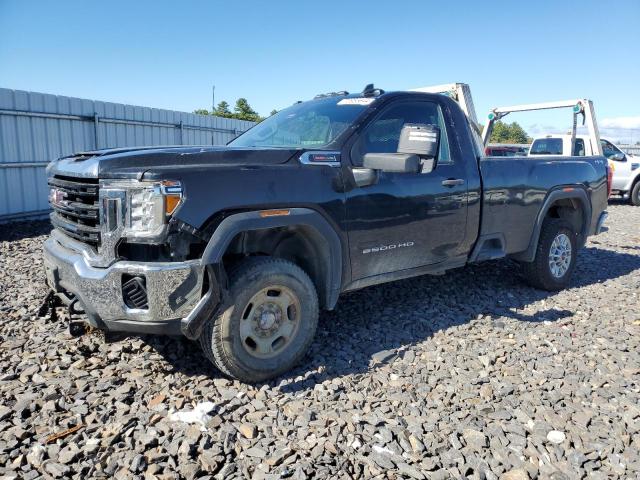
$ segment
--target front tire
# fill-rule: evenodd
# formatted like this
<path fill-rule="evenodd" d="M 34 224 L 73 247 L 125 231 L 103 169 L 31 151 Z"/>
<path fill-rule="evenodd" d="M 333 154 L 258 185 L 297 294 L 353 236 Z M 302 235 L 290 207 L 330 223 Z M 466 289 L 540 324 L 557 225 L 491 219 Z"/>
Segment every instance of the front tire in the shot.
<path fill-rule="evenodd" d="M 533 287 L 549 291 L 557 291 L 565 288 L 570 282 L 575 266 L 577 254 L 577 236 L 570 223 L 562 219 L 548 218 L 543 223 L 534 260 L 533 262 L 523 262 L 522 266 L 525 279 Z"/>
<path fill-rule="evenodd" d="M 640 180 L 636 181 L 636 182 L 631 190 L 629 200 L 630 204 L 636 206 L 640 206 Z"/>
<path fill-rule="evenodd" d="M 292 368 L 304 357 L 315 335 L 319 312 L 317 293 L 311 279 L 300 267 L 286 260 L 266 257 L 255 257 L 244 260 L 236 267 L 230 277 L 229 300 L 218 315 L 208 320 L 200 337 L 200 343 L 205 355 L 223 373 L 244 382 L 255 383 L 275 377 Z"/>

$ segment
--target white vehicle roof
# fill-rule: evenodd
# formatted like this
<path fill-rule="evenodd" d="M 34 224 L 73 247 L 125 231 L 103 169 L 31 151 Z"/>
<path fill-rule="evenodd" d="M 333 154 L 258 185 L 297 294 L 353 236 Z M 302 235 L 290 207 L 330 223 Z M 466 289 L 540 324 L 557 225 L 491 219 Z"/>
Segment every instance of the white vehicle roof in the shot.
<path fill-rule="evenodd" d="M 561 138 L 566 139 L 571 137 L 571 134 L 547 134 L 545 135 L 540 135 L 533 137 L 533 141 L 546 138 Z M 576 134 L 575 138 L 579 138 L 585 140 L 591 139 L 589 135 L 581 134 Z M 608 141 L 615 144 L 616 143 L 605 137 L 600 136 L 600 139 Z"/>

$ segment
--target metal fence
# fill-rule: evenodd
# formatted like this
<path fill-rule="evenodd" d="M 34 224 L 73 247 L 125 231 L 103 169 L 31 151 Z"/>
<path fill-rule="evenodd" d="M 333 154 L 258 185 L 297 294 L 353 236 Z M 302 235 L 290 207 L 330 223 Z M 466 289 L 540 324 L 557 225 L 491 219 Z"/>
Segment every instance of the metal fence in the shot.
<path fill-rule="evenodd" d="M 627 153 L 636 155 L 640 155 L 640 145 L 637 144 L 633 145 L 623 145 L 621 144 L 617 146 L 623 151 Z"/>
<path fill-rule="evenodd" d="M 0 88 L 0 222 L 43 215 L 49 211 L 45 169 L 48 161 L 77 152 L 104 148 L 167 145 L 223 145 L 255 124 L 252 122 L 159 109 Z"/>

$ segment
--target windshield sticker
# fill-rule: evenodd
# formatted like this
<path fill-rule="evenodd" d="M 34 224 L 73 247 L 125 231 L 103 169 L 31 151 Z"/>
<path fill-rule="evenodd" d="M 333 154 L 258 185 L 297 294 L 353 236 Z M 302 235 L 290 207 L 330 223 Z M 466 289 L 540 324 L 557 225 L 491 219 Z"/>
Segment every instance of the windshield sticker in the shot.
<path fill-rule="evenodd" d="M 368 105 L 372 103 L 375 99 L 373 98 L 364 98 L 360 97 L 362 98 L 346 98 L 341 100 L 336 104 L 339 105 Z"/>

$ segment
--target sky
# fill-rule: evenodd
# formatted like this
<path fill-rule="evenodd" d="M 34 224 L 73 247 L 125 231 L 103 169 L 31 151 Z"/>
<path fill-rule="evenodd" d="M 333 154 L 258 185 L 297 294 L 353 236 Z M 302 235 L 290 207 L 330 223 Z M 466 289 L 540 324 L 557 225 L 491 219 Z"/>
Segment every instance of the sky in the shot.
<path fill-rule="evenodd" d="M 482 123 L 491 107 L 585 97 L 593 100 L 602 134 L 625 143 L 640 141 L 640 0 L 583 1 L 425 1 L 251 1 L 164 1 L 0 0 L 0 87 L 185 111 L 211 107 L 213 84 L 216 101 L 234 102 L 244 96 L 262 116 L 323 92 L 346 90 L 358 93 L 368 82 L 389 91 L 454 82 L 470 83 L 478 117 Z M 569 110 L 509 115 L 504 121 L 517 121 L 532 135 L 566 131 L 572 123 Z"/>

